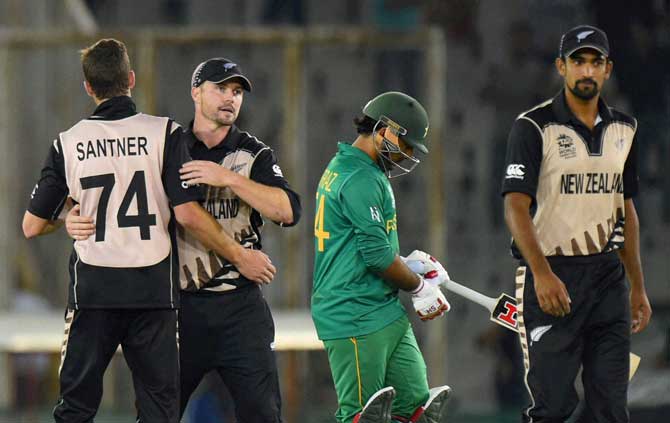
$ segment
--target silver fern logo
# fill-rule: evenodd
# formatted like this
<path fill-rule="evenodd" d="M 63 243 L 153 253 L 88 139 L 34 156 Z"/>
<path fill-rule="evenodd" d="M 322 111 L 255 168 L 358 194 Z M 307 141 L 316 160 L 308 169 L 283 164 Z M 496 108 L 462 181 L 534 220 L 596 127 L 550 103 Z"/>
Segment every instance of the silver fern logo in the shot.
<path fill-rule="evenodd" d="M 581 42 L 590 35 L 594 33 L 596 31 L 590 30 L 581 32 L 576 36 L 578 41 L 578 42 L 582 43 Z"/>
<path fill-rule="evenodd" d="M 539 326 L 533 329 L 530 333 L 531 343 L 530 341 L 530 346 L 532 346 L 534 342 L 539 342 L 543 335 L 549 331 L 552 327 L 554 325 L 548 325 L 544 326 Z"/>

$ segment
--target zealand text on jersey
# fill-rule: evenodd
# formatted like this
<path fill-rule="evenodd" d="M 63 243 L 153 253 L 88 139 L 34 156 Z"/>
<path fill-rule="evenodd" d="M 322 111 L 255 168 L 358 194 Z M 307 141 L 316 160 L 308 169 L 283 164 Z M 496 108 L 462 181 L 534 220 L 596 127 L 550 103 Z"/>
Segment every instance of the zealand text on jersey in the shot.
<path fill-rule="evenodd" d="M 132 137 L 112 138 L 106 138 L 93 140 L 89 140 L 85 142 L 79 142 L 76 144 L 77 158 L 80 161 L 91 158 L 100 157 L 116 157 L 131 156 L 148 155 L 147 147 L 147 138 L 143 136 L 130 136 Z"/>
<path fill-rule="evenodd" d="M 207 200 L 205 209 L 216 219 L 225 219 L 234 218 L 238 215 L 240 206 L 240 201 L 237 197 L 232 199 Z"/>
<path fill-rule="evenodd" d="M 600 194 L 623 193 L 623 179 L 620 173 L 579 173 L 575 174 L 565 174 L 561 175 L 561 194 Z"/>

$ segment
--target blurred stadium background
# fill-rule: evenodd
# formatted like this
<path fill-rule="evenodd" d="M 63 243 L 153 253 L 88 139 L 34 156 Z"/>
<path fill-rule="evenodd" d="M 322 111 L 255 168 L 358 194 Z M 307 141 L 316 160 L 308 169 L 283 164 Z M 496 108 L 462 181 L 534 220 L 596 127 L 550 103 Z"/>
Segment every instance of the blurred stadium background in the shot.
<path fill-rule="evenodd" d="M 240 64 L 255 86 L 246 99 L 238 124 L 275 148 L 285 173 L 303 199 L 304 217 L 299 227 L 281 231 L 269 224 L 265 230 L 265 247 L 280 271 L 265 293 L 277 316 L 307 316 L 311 286 L 313 193 L 323 167 L 335 151 L 337 141 L 354 139 L 351 121 L 368 98 L 384 90 L 403 90 L 426 104 L 431 118 L 431 153 L 413 175 L 395 180 L 401 248 L 405 253 L 420 247 L 443 259 L 452 277 L 490 295 L 513 291 L 514 262 L 508 254 L 509 235 L 503 221 L 499 189 L 507 133 L 515 116 L 561 89 L 553 64 L 562 32 L 580 23 L 592 23 L 609 34 L 616 69 L 604 92 L 607 102 L 635 115 L 640 122 L 642 192 L 636 202 L 640 216 L 643 265 L 654 315 L 646 332 L 633 338 L 633 351 L 643 356 L 642 366 L 630 387 L 632 423 L 665 420 L 670 409 L 670 182 L 666 159 L 670 159 L 670 0 L 641 0 L 632 7 L 626 0 L 417 0 L 0 0 L 0 312 L 0 422 L 47 422 L 57 395 L 58 346 L 66 294 L 70 242 L 63 232 L 28 242 L 21 237 L 20 220 L 50 144 L 57 134 L 94 110 L 83 90 L 78 51 L 100 37 L 116 36 L 126 42 L 139 80 L 134 95 L 141 110 L 189 122 L 193 108 L 188 86 L 193 67 L 206 58 L 224 55 Z M 431 385 L 449 383 L 454 390 L 450 413 L 452 422 L 515 422 L 526 399 L 516 336 L 490 324 L 482 308 L 451 295 L 452 312 L 439 322 L 414 324 L 428 363 Z M 286 422 L 329 422 L 337 404 L 324 351 L 295 348 L 279 353 Z M 132 421 L 134 415 L 132 383 L 120 353 L 108 369 L 99 422 Z M 233 422 L 227 394 L 214 377 L 199 387 L 185 422 Z M 279 328 L 289 334 L 293 325 Z"/>

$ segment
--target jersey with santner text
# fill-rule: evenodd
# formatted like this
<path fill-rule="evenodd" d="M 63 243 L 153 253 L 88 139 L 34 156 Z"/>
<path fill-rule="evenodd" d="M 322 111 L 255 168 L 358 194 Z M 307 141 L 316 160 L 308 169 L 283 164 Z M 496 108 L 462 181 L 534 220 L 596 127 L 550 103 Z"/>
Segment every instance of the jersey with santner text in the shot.
<path fill-rule="evenodd" d="M 70 266 L 71 280 L 69 304 L 73 308 L 172 308 L 178 305 L 176 269 L 177 252 L 173 240 L 170 208 L 199 198 L 198 192 L 180 183 L 178 170 L 188 158 L 185 147 L 180 138 L 179 126 L 169 119 L 135 112 L 135 105 L 129 97 L 114 97 L 102 103 L 91 117 L 83 120 L 64 132 L 54 141 L 29 206 L 30 212 L 47 220 L 57 216 L 67 195 L 80 204 L 82 216 L 93 216 L 96 225 L 95 234 L 85 240 L 75 241 Z"/>

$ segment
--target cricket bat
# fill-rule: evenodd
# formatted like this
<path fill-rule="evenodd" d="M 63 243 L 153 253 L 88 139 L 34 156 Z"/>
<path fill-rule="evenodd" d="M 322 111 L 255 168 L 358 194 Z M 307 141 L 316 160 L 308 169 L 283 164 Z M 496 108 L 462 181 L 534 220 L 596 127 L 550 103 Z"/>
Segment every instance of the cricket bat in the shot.
<path fill-rule="evenodd" d="M 497 298 L 489 297 L 454 281 L 450 280 L 443 284 L 447 290 L 476 303 L 487 309 L 490 313 L 490 320 L 510 330 L 518 332 L 517 307 L 517 300 L 507 294 L 503 293 Z M 629 380 L 631 380 L 638 368 L 641 358 L 637 354 L 630 353 L 630 363 Z"/>

